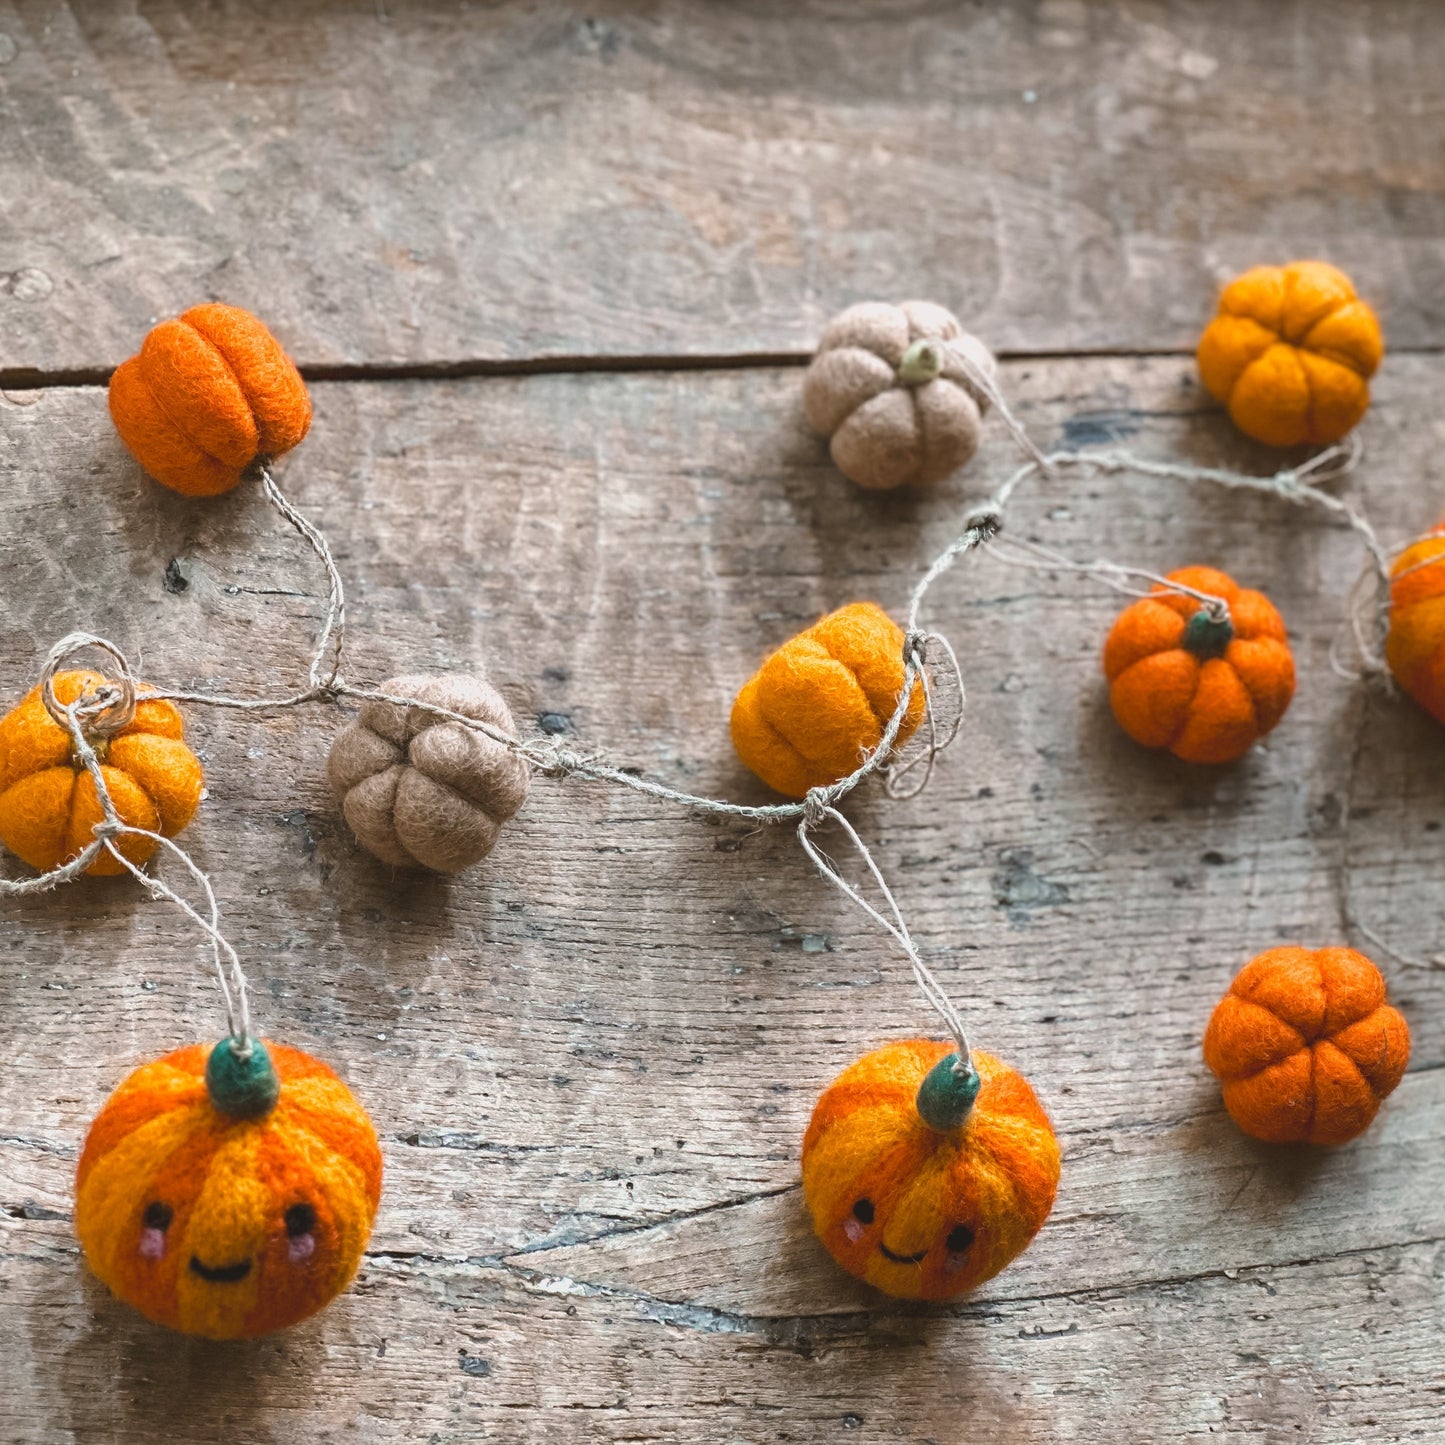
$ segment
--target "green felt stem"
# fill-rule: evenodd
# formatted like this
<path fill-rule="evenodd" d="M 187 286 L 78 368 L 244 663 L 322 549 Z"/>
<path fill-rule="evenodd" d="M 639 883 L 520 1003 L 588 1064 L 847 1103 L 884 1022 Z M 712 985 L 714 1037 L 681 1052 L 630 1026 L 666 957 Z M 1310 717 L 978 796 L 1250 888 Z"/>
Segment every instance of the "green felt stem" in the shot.
<path fill-rule="evenodd" d="M 280 1090 L 280 1083 L 267 1051 L 259 1039 L 249 1039 L 249 1052 L 243 1056 L 233 1038 L 227 1036 L 215 1046 L 208 1058 L 205 1077 L 208 1092 L 212 1103 L 218 1112 L 237 1118 L 255 1118 L 267 1114 L 276 1104 Z"/>
<path fill-rule="evenodd" d="M 972 1067 L 961 1064 L 958 1054 L 951 1052 L 939 1061 L 924 1078 L 917 1095 L 916 1106 L 924 1122 L 937 1132 L 947 1132 L 960 1126 L 971 1112 L 981 1086 L 980 1076 Z"/>
<path fill-rule="evenodd" d="M 940 344 L 932 338 L 923 338 L 911 344 L 904 353 L 897 370 L 898 379 L 903 384 L 911 387 L 923 385 L 937 378 L 942 368 L 943 358 Z"/>
<path fill-rule="evenodd" d="M 1202 661 L 1222 656 L 1235 635 L 1235 630 L 1228 614 L 1216 616 L 1203 606 L 1188 619 L 1182 641 L 1183 647 Z"/>

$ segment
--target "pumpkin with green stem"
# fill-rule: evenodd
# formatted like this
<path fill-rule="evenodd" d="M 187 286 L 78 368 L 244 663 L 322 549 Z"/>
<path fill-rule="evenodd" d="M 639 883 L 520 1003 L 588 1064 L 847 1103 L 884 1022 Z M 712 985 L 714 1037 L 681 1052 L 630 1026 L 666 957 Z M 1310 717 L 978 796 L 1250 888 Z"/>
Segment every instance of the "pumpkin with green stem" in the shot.
<path fill-rule="evenodd" d="M 324 1306 L 349 1284 L 360 1262 L 378 1207 L 383 1166 L 373 1125 L 345 1085 L 326 1065 L 300 1051 L 254 1039 L 240 1048 L 228 1037 L 210 1049 L 193 1044 L 140 1067 L 125 1079 L 94 1118 L 77 1171 L 75 1225 L 91 1269 L 117 1296 L 157 1323 L 190 1334 L 225 1339 L 256 1336 L 294 1324 Z"/>
<path fill-rule="evenodd" d="M 817 1235 L 841 1267 L 892 1296 L 942 1301 L 996 1275 L 1028 1245 L 1051 1212 L 1060 1173 L 1060 1152 L 1050 1121 L 1025 1078 L 992 1056 L 975 1050 L 965 1065 L 950 1044 L 918 1039 L 890 1044 L 864 1056 L 840 1074 L 820 1096 L 804 1139 L 802 1161 L 804 1195 Z"/>

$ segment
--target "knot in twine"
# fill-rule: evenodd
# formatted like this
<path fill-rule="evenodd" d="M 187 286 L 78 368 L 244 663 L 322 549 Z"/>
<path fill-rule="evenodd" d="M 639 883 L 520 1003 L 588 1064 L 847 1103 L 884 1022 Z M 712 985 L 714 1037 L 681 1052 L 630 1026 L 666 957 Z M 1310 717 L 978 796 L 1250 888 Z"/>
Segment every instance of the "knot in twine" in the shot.
<path fill-rule="evenodd" d="M 88 739 L 105 739 L 123 730 L 134 720 L 136 705 L 136 682 L 126 658 L 119 648 L 105 639 L 83 632 L 75 632 L 61 639 L 49 651 L 41 677 L 41 698 L 51 718 L 68 732 L 72 714 Z M 88 649 L 105 652 L 116 664 L 118 676 L 92 688 L 87 688 L 78 699 L 67 707 L 59 702 L 54 689 L 55 680 L 63 665 L 76 653 Z"/>
<path fill-rule="evenodd" d="M 804 797 L 802 805 L 802 827 L 809 829 L 815 829 L 821 826 L 833 812 L 833 789 L 818 786 L 808 790 Z"/>
<path fill-rule="evenodd" d="M 581 766 L 582 758 L 570 750 L 558 746 L 549 740 L 525 743 L 518 751 L 535 770 L 544 776 L 565 777 L 575 774 Z"/>
<path fill-rule="evenodd" d="M 997 504 L 991 501 L 973 508 L 967 515 L 965 521 L 966 529 L 977 533 L 980 540 L 986 542 L 992 540 L 1003 528 L 1003 516 Z"/>

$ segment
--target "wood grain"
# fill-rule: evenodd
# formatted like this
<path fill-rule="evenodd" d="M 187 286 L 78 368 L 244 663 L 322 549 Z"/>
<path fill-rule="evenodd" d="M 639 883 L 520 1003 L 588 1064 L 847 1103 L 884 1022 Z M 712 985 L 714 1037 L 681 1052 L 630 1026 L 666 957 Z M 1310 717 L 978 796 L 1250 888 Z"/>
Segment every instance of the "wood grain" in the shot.
<path fill-rule="evenodd" d="M 131 353 L 154 320 L 212 296 L 257 310 L 312 369 L 537 364 L 539 359 L 806 354 L 829 314 L 858 299 L 924 296 L 954 307 L 990 343 L 1009 352 L 1190 349 L 1222 278 L 1247 265 L 1321 253 L 1347 267 L 1381 308 L 1395 347 L 1445 345 L 1445 29 L 1431 0 L 1170 0 L 1050 0 L 1014 5 L 815 0 L 785 5 L 606 0 L 583 11 L 555 3 L 468 6 L 347 1 L 69 6 L 53 0 L 0 0 L 0 377 L 102 372 Z"/>
<path fill-rule="evenodd" d="M 939 585 L 929 616 L 958 646 L 970 681 L 969 725 L 921 799 L 892 803 L 871 789 L 849 804 L 934 964 L 985 1045 L 1029 1073 L 1054 1114 L 1066 1154 L 1056 1216 L 1019 1265 L 957 1307 L 917 1310 L 870 1295 L 833 1269 L 806 1232 L 796 1186 L 798 1140 L 818 1088 L 860 1050 L 932 1026 L 899 954 L 813 875 L 789 833 L 711 822 L 589 785 L 542 780 L 484 869 L 450 882 L 393 874 L 356 850 L 325 791 L 324 756 L 341 717 L 324 707 L 262 719 L 189 709 L 212 793 L 185 843 L 214 877 L 266 1030 L 336 1062 L 375 1114 L 388 1164 L 383 1210 L 359 1286 L 316 1322 L 233 1350 L 163 1335 L 108 1298 L 82 1269 L 69 1232 L 69 1176 L 85 1124 L 108 1090 L 141 1058 L 220 1029 L 218 999 L 184 919 L 117 880 L 6 906 L 0 924 L 0 1042 L 8 1072 L 0 1147 L 0 1290 L 5 1304 L 0 1437 L 50 1442 L 251 1439 L 670 1441 L 1209 1439 L 1427 1439 L 1438 1417 L 1445 1140 L 1445 970 L 1382 961 L 1416 1038 L 1411 1072 L 1367 1137 L 1340 1152 L 1277 1153 L 1237 1134 L 1198 1058 L 1203 1020 L 1238 965 L 1276 940 L 1341 940 L 1346 883 L 1358 915 L 1423 960 L 1440 956 L 1441 732 L 1415 708 L 1339 678 L 1329 665 L 1361 554 L 1348 532 L 1276 500 L 1118 479 L 1031 482 L 1010 510 L 1010 526 L 1064 551 L 1162 568 L 1207 561 L 1269 591 L 1290 624 L 1302 685 L 1280 731 L 1238 767 L 1207 774 L 1135 749 L 1108 717 L 1096 653 L 1120 599 L 1080 581 L 972 559 Z M 314 434 L 286 464 L 283 485 L 328 530 L 351 586 L 349 676 L 486 664 L 527 727 L 561 730 L 669 783 L 760 801 L 725 737 L 730 695 L 764 651 L 829 607 L 863 596 L 900 610 L 913 578 L 1016 459 L 997 423 L 965 476 L 926 497 L 864 496 L 838 477 L 801 422 L 795 369 L 318 384 Z M 53 387 L 0 398 L 0 536 L 11 538 L 0 628 L 0 691 L 20 694 L 52 638 L 81 625 L 108 632 L 156 679 L 253 692 L 299 678 L 319 608 L 317 570 L 253 489 L 192 504 L 147 483 L 118 449 L 97 387 Z M 1003 381 L 1036 436 L 1266 470 L 1277 458 L 1240 440 L 1201 396 L 1181 358 L 1014 363 Z M 1445 357 L 1392 359 L 1364 429 L 1369 459 L 1351 486 L 1388 538 L 1433 522 L 1445 491 L 1437 414 Z"/>

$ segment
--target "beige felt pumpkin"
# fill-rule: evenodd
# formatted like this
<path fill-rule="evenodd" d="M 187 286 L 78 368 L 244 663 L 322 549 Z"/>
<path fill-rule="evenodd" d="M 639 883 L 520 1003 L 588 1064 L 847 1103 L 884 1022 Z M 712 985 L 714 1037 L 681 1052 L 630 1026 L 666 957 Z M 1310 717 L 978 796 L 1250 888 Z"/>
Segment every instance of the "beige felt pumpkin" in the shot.
<path fill-rule="evenodd" d="M 529 771 L 513 751 L 481 732 L 427 710 L 372 700 L 363 705 L 359 718 L 335 739 L 327 771 L 347 822 L 361 844 L 382 861 L 400 867 L 421 867 L 444 873 L 456 872 L 477 862 L 492 850 L 503 824 L 515 814 L 528 793 Z M 504 734 L 517 735 L 512 713 L 496 690 L 480 676 L 446 674 L 438 676 L 400 676 L 380 685 L 380 693 L 412 698 L 488 724 Z"/>
<path fill-rule="evenodd" d="M 842 472 L 861 487 L 874 490 L 933 485 L 962 467 L 975 454 L 988 401 L 976 374 L 993 379 L 997 362 L 981 341 L 965 332 L 951 312 L 928 302 L 911 301 L 897 305 L 867 301 L 849 308 L 830 321 L 804 379 L 804 406 L 810 426 L 829 440 L 832 458 Z"/>

